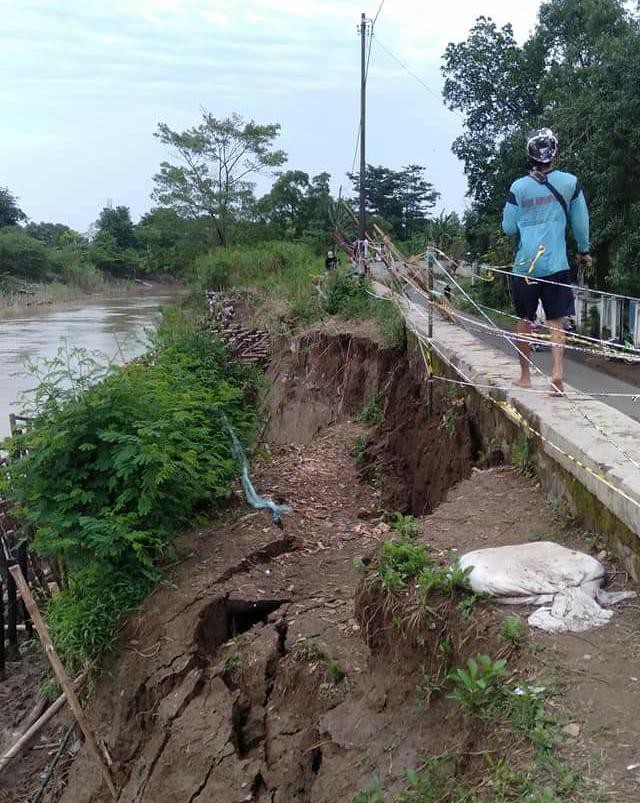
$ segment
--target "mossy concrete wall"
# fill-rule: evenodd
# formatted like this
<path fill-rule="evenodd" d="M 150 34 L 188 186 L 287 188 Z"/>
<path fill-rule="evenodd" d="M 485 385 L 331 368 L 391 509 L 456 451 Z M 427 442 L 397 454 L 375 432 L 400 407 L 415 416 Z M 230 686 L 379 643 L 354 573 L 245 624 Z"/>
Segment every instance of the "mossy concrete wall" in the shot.
<path fill-rule="evenodd" d="M 496 376 L 496 367 L 504 367 L 505 357 L 457 327 L 437 322 L 431 358 L 433 374 L 455 380 L 468 379 L 481 386 L 494 384 L 491 388 L 452 384 L 464 398 L 479 461 L 492 454 L 501 453 L 505 459 L 527 469 L 533 466 L 537 478 L 550 500 L 566 505 L 581 526 L 603 537 L 635 580 L 640 582 L 640 472 L 630 472 L 627 464 L 621 481 L 620 464 L 625 462 L 604 439 L 591 432 L 592 440 L 583 438 L 585 423 L 567 417 L 565 409 L 559 407 L 567 402 L 511 390 L 511 378 Z M 636 450 L 640 443 L 640 424 L 610 408 L 605 408 L 597 419 L 606 427 L 608 416 L 617 439 L 624 441 L 623 450 L 633 448 L 628 441 L 637 435 Z M 424 337 L 424 314 L 410 321 L 409 351 L 413 354 L 409 363 L 427 379 L 427 372 L 417 338 Z M 516 370 L 512 359 L 508 364 L 511 376 Z M 490 353 L 477 360 L 480 349 Z M 474 349 L 464 348 L 472 338 Z M 589 402 L 591 415 L 596 402 Z"/>

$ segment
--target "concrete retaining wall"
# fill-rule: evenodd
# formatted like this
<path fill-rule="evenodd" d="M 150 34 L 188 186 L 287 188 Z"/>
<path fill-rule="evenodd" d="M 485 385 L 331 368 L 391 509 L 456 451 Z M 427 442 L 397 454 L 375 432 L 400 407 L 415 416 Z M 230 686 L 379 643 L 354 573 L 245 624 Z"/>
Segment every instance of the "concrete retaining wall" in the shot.
<path fill-rule="evenodd" d="M 469 379 L 479 388 L 468 390 L 468 405 L 475 414 L 481 438 L 503 442 L 525 436 L 531 439 L 533 458 L 536 462 L 541 483 L 553 497 L 564 499 L 586 527 L 607 536 L 613 549 L 636 580 L 640 580 L 640 469 L 632 461 L 640 464 L 640 423 L 601 402 L 582 399 L 572 402 L 564 398 L 554 399 L 542 393 L 530 393 L 511 385 L 518 372 L 516 355 L 512 358 L 492 348 L 458 326 L 443 321 L 436 312 L 434 316 L 433 345 L 434 370 L 452 378 Z M 427 337 L 427 315 L 422 307 L 403 299 L 401 302 L 409 330 L 422 339 Z M 543 377 L 533 377 L 534 390 L 547 390 Z M 567 392 L 580 393 L 577 389 L 566 386 Z M 610 440 L 598 431 L 596 426 L 609 435 Z"/>

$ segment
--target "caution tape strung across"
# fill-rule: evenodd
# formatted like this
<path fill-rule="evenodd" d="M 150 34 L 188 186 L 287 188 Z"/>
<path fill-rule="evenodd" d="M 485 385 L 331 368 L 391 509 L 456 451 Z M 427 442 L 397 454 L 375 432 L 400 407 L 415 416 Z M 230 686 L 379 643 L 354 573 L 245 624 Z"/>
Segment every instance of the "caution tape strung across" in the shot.
<path fill-rule="evenodd" d="M 487 398 L 500 409 L 504 411 L 516 424 L 526 429 L 557 452 L 584 470 L 608 488 L 635 506 L 640 509 L 640 502 L 627 494 L 601 473 L 593 469 L 540 433 L 515 406 L 506 401 L 501 401 L 493 398 L 490 394 L 482 395 Z M 454 365 L 442 351 L 432 342 L 426 341 L 416 334 L 429 380 L 435 380 L 449 381 L 446 377 L 434 376 L 432 369 L 432 361 L 430 351 L 431 347 L 449 364 L 451 368 L 466 380 L 465 384 L 477 389 L 476 385 L 459 367 Z M 495 390 L 501 390 L 497 386 Z"/>

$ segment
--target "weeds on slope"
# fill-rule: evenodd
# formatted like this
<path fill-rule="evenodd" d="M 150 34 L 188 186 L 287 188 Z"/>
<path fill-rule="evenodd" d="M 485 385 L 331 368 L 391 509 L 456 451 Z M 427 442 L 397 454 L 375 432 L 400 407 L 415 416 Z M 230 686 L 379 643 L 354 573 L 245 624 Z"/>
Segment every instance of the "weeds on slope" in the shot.
<path fill-rule="evenodd" d="M 10 445 L 23 455 L 10 463 L 9 490 L 35 535 L 34 548 L 49 557 L 58 568 L 64 586 L 61 594 L 49 605 L 48 622 L 63 659 L 73 668 L 107 644 L 121 615 L 136 605 L 158 579 L 162 560 L 170 553 L 172 536 L 227 493 L 238 472 L 220 417 L 222 411 L 245 443 L 252 441 L 257 421 L 255 400 L 258 376 L 254 370 L 229 359 L 221 342 L 193 328 L 182 314 L 169 315 L 157 335 L 154 349 L 146 358 L 122 367 L 91 366 L 91 361 L 81 354 L 72 366 L 64 353 L 48 364 L 48 373 L 35 396 L 36 416 L 33 429 Z"/>
<path fill-rule="evenodd" d="M 370 294 L 368 282 L 354 279 L 347 270 L 341 268 L 326 274 L 320 257 L 304 244 L 287 242 L 271 242 L 250 248 L 239 246 L 226 249 L 217 249 L 196 259 L 192 277 L 195 287 L 201 296 L 206 289 L 224 290 L 231 288 L 245 288 L 252 292 L 260 314 L 272 328 L 279 329 L 295 324 L 308 325 L 333 315 L 349 320 L 372 319 L 376 320 L 385 343 L 391 346 L 402 346 L 405 340 L 404 323 L 395 306 L 389 302 L 376 299 Z"/>
<path fill-rule="evenodd" d="M 464 738 L 459 750 L 450 750 L 440 755 L 425 757 L 415 769 L 406 770 L 404 785 L 394 794 L 386 794 L 378 777 L 354 796 L 353 803 L 562 803 L 568 801 L 593 800 L 579 770 L 557 756 L 554 750 L 561 740 L 558 724 L 547 715 L 545 708 L 544 689 L 510 680 L 506 661 L 481 655 L 467 661 L 467 666 L 454 668 L 447 678 L 451 691 L 448 697 L 463 712 L 474 746 L 473 753 L 465 753 Z M 478 757 L 480 763 L 468 760 L 470 756 Z"/>

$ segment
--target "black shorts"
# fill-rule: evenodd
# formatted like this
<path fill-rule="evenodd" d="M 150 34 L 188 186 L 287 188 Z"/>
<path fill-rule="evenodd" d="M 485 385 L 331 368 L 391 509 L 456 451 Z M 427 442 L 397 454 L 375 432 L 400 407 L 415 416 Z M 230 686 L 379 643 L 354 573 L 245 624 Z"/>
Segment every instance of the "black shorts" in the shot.
<path fill-rule="evenodd" d="M 547 282 L 555 282 L 565 284 L 569 283 L 569 271 L 565 270 L 544 277 L 545 282 L 538 282 L 530 278 L 528 284 L 523 275 L 512 274 L 512 289 L 516 315 L 520 318 L 535 321 L 539 301 L 541 301 L 547 321 L 575 315 L 575 305 L 573 292 L 569 287 L 559 286 Z"/>

